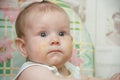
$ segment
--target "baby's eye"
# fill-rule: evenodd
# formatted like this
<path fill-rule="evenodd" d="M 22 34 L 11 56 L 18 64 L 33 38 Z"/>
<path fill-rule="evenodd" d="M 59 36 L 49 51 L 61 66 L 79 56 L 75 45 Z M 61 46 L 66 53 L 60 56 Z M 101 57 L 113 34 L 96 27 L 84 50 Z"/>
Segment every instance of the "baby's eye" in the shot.
<path fill-rule="evenodd" d="M 59 32 L 59 36 L 64 36 L 65 34 L 65 32 Z"/>
<path fill-rule="evenodd" d="M 40 35 L 42 37 L 46 37 L 47 35 L 47 33 L 43 32 L 41 32 Z"/>

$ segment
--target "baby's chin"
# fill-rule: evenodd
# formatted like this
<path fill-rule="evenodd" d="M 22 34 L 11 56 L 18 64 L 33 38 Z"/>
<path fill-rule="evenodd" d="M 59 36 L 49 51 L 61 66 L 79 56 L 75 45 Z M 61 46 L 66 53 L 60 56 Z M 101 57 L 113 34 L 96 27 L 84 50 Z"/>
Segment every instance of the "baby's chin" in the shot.
<path fill-rule="evenodd" d="M 50 62 L 49 61 L 49 66 L 54 66 L 58 68 L 63 66 L 65 63 L 66 62 L 68 61 L 62 60 L 55 60 Z"/>

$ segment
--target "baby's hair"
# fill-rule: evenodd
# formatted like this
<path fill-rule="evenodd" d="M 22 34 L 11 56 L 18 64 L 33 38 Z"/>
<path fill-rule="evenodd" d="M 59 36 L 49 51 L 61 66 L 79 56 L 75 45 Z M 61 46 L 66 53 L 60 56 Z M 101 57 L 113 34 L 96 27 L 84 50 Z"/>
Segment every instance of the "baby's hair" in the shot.
<path fill-rule="evenodd" d="M 66 17 L 68 17 L 65 11 L 57 5 L 51 2 L 44 0 L 40 2 L 34 2 L 25 7 L 19 14 L 16 20 L 15 26 L 16 30 L 17 37 L 21 38 L 25 36 L 24 32 L 26 32 L 24 31 L 28 29 L 25 29 L 27 25 L 26 24 L 28 21 L 28 19 L 31 15 L 33 12 L 35 14 L 39 12 L 40 15 L 43 15 L 50 12 L 57 12 L 62 13 L 66 15 Z"/>

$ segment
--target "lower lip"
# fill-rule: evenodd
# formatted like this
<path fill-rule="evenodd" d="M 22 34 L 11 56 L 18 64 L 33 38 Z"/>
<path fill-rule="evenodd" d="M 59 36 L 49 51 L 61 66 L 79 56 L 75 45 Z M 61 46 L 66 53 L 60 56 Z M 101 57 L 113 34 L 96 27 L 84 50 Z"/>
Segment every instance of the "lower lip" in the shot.
<path fill-rule="evenodd" d="M 60 51 L 50 51 L 48 54 L 52 56 L 58 55 L 62 55 L 62 52 Z"/>

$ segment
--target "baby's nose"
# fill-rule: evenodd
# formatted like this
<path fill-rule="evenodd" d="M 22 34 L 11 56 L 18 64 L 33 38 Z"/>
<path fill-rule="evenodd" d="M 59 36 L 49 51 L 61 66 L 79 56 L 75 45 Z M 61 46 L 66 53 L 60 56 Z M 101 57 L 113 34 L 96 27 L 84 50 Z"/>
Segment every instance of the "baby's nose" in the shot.
<path fill-rule="evenodd" d="M 59 45 L 59 42 L 57 41 L 53 41 L 52 40 L 51 45 Z"/>
<path fill-rule="evenodd" d="M 60 45 L 60 41 L 58 36 L 53 36 L 50 41 L 50 45 Z"/>

